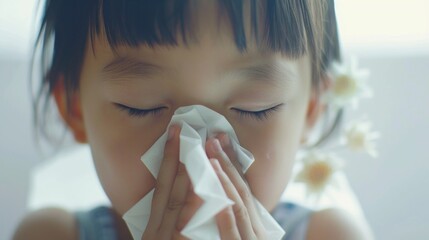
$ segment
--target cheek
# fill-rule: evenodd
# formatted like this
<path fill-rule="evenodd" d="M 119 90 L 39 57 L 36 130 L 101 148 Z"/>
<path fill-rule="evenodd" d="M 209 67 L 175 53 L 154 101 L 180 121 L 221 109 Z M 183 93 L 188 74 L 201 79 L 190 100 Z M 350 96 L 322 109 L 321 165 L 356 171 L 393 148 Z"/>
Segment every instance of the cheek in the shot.
<path fill-rule="evenodd" d="M 242 145 L 253 153 L 255 157 L 255 161 L 246 174 L 246 178 L 253 193 L 258 200 L 269 210 L 273 209 L 277 204 L 289 180 L 295 160 L 296 153 L 300 144 L 301 135 L 305 118 L 305 108 L 294 111 L 289 111 L 275 120 L 266 125 L 266 127 L 245 132 L 239 136 Z"/>
<path fill-rule="evenodd" d="M 103 188 L 113 205 L 120 214 L 124 213 L 152 189 L 155 184 L 155 180 L 146 167 L 140 159 L 141 155 L 149 149 L 156 140 L 162 135 L 168 123 L 161 122 L 148 124 L 141 124 L 139 119 L 132 120 L 117 110 L 106 103 L 97 102 L 96 100 L 83 102 L 83 113 L 85 117 L 85 125 L 88 141 L 90 145 L 96 170 Z"/>

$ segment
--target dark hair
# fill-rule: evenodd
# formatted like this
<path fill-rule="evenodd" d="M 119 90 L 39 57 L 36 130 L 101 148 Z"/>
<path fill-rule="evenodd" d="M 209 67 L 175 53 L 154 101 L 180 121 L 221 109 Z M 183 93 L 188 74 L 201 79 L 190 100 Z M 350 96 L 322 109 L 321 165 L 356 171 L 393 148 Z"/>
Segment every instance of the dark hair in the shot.
<path fill-rule="evenodd" d="M 68 102 L 72 92 L 77 90 L 79 86 L 79 78 L 87 44 L 93 44 L 94 38 L 103 33 L 113 50 L 118 46 L 124 45 L 135 47 L 141 44 L 146 44 L 150 46 L 161 45 L 176 45 L 180 36 L 185 44 L 194 39 L 190 15 L 192 8 L 197 1 L 191 0 L 46 0 L 44 7 L 44 13 L 36 44 L 33 63 L 39 50 L 42 70 L 42 81 L 34 98 L 34 117 L 37 130 L 47 137 L 46 117 L 51 94 L 58 81 L 59 76 L 63 76 Z M 241 51 L 246 51 L 247 45 L 243 16 L 244 4 L 250 4 L 250 10 L 252 34 L 259 47 L 263 47 L 273 51 L 281 52 L 291 57 L 296 58 L 308 53 L 312 60 L 312 85 L 314 90 L 319 93 L 320 88 L 326 84 L 324 76 L 326 70 L 332 62 L 340 60 L 340 53 L 334 4 L 333 0 L 267 0 L 263 1 L 253 0 L 219 0 L 219 6 L 227 15 L 233 30 L 236 46 Z M 319 142 L 320 143 L 332 133 L 341 118 L 342 111 L 338 111 L 332 125 L 327 127 Z"/>

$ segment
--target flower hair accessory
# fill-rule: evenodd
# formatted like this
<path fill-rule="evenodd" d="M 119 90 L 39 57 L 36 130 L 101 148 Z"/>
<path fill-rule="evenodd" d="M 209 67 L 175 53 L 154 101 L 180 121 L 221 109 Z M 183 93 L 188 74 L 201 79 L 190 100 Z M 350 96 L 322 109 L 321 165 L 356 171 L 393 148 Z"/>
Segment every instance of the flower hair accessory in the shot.
<path fill-rule="evenodd" d="M 358 105 L 358 101 L 362 98 L 371 98 L 373 94 L 367 83 L 367 80 L 369 76 L 369 71 L 366 69 L 358 69 L 358 62 L 356 57 L 351 57 L 349 64 L 341 64 L 338 62 L 333 62 L 331 71 L 332 77 L 332 87 L 326 96 L 325 102 L 334 104 L 338 107 L 343 107 L 350 104 L 356 109 Z"/>
<path fill-rule="evenodd" d="M 326 154 L 316 151 L 312 151 L 305 154 L 305 156 L 301 159 L 302 163 L 302 169 L 298 174 L 295 179 L 296 182 L 305 184 L 307 188 L 306 194 L 308 198 L 314 197 L 316 201 L 319 200 L 323 192 L 330 186 L 338 187 L 338 183 L 333 176 L 342 169 L 344 164 L 342 160 L 335 155 L 331 154 Z"/>
<path fill-rule="evenodd" d="M 380 132 L 371 132 L 372 123 L 365 118 L 364 119 L 356 121 L 351 122 L 346 128 L 344 134 L 340 139 L 340 145 L 346 146 L 350 149 L 354 151 L 363 151 L 369 154 L 371 157 L 376 158 L 378 155 L 375 145 L 374 141 L 380 137 Z"/>
<path fill-rule="evenodd" d="M 333 187 L 340 188 L 335 175 L 342 170 L 345 164 L 343 159 L 332 153 L 332 149 L 346 148 L 354 152 L 364 152 L 374 158 L 378 156 L 375 144 L 375 140 L 380 137 L 380 133 L 371 130 L 372 125 L 366 116 L 357 120 L 350 122 L 342 131 L 339 141 L 331 148 L 331 152 L 323 152 L 318 149 L 311 149 L 302 156 L 300 160 L 302 164 L 294 179 L 295 183 L 304 183 L 307 199 L 312 198 L 317 203 L 321 196 L 328 188 Z M 331 73 L 332 81 L 331 87 L 322 98 L 325 103 L 332 106 L 337 109 L 352 105 L 353 109 L 357 109 L 359 101 L 363 98 L 369 98 L 373 96 L 372 90 L 368 86 L 367 81 L 369 74 L 369 70 L 358 68 L 358 62 L 356 57 L 352 57 L 347 65 L 336 62 L 332 65 Z"/>

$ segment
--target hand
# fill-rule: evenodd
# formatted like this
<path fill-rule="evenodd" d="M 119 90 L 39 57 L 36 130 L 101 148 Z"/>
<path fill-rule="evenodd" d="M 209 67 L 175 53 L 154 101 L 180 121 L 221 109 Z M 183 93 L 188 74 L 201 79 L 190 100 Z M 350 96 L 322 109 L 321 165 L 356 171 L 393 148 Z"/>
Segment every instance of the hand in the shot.
<path fill-rule="evenodd" d="M 235 204 L 226 208 L 217 215 L 216 218 L 221 237 L 221 239 L 266 239 L 266 233 L 255 206 L 251 192 L 241 172 L 241 167 L 236 158 L 236 154 L 226 134 L 219 134 L 220 142 L 217 138 L 209 140 L 206 145 L 206 151 L 227 195 Z"/>
<path fill-rule="evenodd" d="M 152 201 L 150 217 L 148 224 L 143 234 L 142 239 L 146 240 L 159 239 L 187 239 L 179 233 L 202 203 L 201 199 L 193 192 L 191 184 L 184 165 L 179 162 L 179 137 L 180 127 L 174 125 L 169 128 L 169 140 L 167 140 L 164 151 L 164 158 L 161 165 L 156 184 Z"/>
<path fill-rule="evenodd" d="M 179 233 L 201 205 L 202 201 L 193 191 L 191 184 L 184 165 L 179 162 L 179 136 L 180 128 L 177 126 L 171 126 L 169 130 L 171 137 L 166 143 L 164 151 L 164 158 L 162 162 L 158 176 L 152 201 L 151 212 L 148 224 L 143 234 L 142 239 L 146 240 L 151 239 L 187 239 Z M 218 140 L 211 140 L 207 142 L 206 147 L 207 154 L 228 196 L 235 204 L 220 212 L 216 217 L 220 234 L 222 239 L 264 239 L 265 234 L 264 229 L 254 205 L 252 195 L 243 177 L 233 164 L 239 167 L 235 152 L 229 144 L 226 135 L 219 135 L 225 150 L 222 149 Z"/>

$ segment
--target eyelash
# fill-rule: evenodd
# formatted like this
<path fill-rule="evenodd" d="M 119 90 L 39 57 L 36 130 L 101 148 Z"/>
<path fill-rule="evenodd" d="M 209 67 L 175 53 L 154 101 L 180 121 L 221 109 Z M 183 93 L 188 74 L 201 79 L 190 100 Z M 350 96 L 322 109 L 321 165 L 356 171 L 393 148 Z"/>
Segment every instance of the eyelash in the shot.
<path fill-rule="evenodd" d="M 259 121 L 263 121 L 268 119 L 274 112 L 278 111 L 283 104 L 279 104 L 271 108 L 263 110 L 257 111 L 247 111 L 233 108 L 233 110 L 237 112 L 238 113 L 240 118 L 250 118 Z"/>
<path fill-rule="evenodd" d="M 144 117 L 148 115 L 156 116 L 157 115 L 166 107 L 160 107 L 152 109 L 139 109 L 133 108 L 117 103 L 115 103 L 116 106 L 122 111 L 128 112 L 127 113 L 128 115 L 132 117 L 138 117 L 136 118 Z"/>
<path fill-rule="evenodd" d="M 240 118 L 250 118 L 259 121 L 267 120 L 270 116 L 272 114 L 276 111 L 278 111 L 281 106 L 283 106 L 283 104 L 279 104 L 271 108 L 263 110 L 257 111 L 247 111 L 234 108 L 231 109 L 238 113 Z M 156 116 L 157 115 L 166 107 L 160 107 L 152 109 L 139 109 L 133 108 L 117 103 L 114 104 L 121 110 L 127 112 L 128 115 L 132 117 L 138 117 L 136 118 L 144 117 L 148 115 Z"/>

